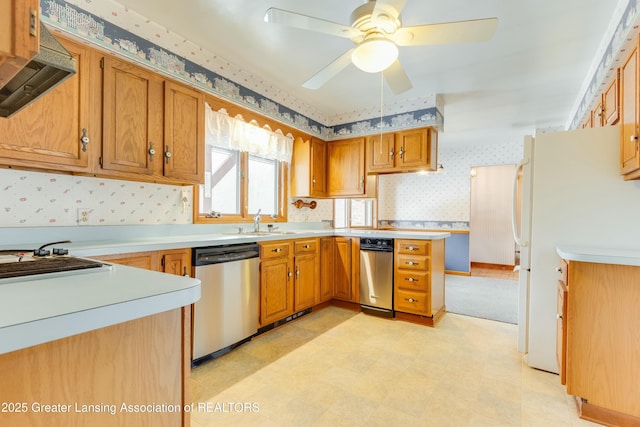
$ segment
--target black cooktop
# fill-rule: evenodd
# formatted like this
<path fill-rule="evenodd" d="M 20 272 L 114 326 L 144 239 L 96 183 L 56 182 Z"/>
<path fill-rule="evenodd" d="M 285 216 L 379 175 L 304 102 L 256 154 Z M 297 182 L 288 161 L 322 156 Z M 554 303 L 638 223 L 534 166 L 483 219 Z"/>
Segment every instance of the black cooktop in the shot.
<path fill-rule="evenodd" d="M 17 262 L 0 263 L 0 279 L 27 276 L 41 274 L 79 270 L 94 268 L 98 268 L 105 265 L 101 262 L 67 256 L 56 256 L 50 257 L 35 258 L 32 260 Z"/>

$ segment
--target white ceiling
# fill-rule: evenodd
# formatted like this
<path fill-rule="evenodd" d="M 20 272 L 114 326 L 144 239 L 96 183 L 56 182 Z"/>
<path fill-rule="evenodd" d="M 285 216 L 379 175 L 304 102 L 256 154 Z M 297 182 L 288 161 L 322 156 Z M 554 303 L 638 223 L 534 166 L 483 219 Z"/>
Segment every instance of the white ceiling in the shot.
<path fill-rule="evenodd" d="M 436 93 L 444 96 L 445 131 L 440 136 L 440 144 L 509 142 L 539 128 L 564 128 L 574 111 L 584 82 L 614 13 L 618 0 L 408 0 L 402 14 L 403 26 L 493 17 L 500 18 L 496 34 L 490 42 L 436 46 L 401 47 L 399 58 L 414 86 L 411 90 L 395 97 L 385 86 L 383 94 L 385 104 L 402 105 Z M 351 12 L 363 2 L 359 0 L 298 1 L 294 0 L 195 0 L 184 2 L 172 0 L 116 0 L 125 6 L 223 58 L 255 76 L 314 107 L 326 118 L 380 106 L 380 75 L 364 73 L 351 65 L 318 91 L 302 88 L 302 83 L 353 45 L 350 40 L 263 22 L 263 17 L 268 7 L 276 7 L 348 25 Z"/>

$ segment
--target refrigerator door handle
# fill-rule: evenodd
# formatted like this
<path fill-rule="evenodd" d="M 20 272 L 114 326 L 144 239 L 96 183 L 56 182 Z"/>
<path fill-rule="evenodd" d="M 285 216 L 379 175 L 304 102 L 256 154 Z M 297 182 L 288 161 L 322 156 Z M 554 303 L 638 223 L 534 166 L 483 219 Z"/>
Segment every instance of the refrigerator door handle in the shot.
<path fill-rule="evenodd" d="M 525 158 L 520 161 L 516 166 L 513 184 L 513 193 L 512 216 L 512 228 L 514 239 L 517 244 L 522 247 L 528 246 L 528 242 L 522 240 L 522 234 L 518 235 L 516 220 L 517 210 L 517 199 L 518 181 L 519 171 L 524 168 L 525 165 L 529 164 L 529 159 Z"/>

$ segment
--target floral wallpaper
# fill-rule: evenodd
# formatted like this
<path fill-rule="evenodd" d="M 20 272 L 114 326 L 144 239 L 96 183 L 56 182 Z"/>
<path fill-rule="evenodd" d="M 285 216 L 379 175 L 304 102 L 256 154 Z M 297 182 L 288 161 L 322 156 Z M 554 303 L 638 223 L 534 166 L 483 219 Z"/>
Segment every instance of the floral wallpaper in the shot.
<path fill-rule="evenodd" d="M 188 224 L 192 222 L 192 187 L 133 182 L 33 172 L 0 169 L 0 227 L 37 226 L 115 225 L 170 224 Z M 85 210 L 89 212 L 87 219 L 82 225 L 79 221 L 79 210 Z M 181 202 L 184 196 L 186 203 Z"/>
<path fill-rule="evenodd" d="M 444 124 L 442 98 L 431 95 L 418 100 L 398 102 L 384 105 L 383 110 L 388 112 L 381 121 L 379 109 L 350 113 L 329 117 L 320 114 L 318 110 L 265 83 L 263 79 L 249 74 L 211 52 L 188 41 L 157 24 L 113 1 L 73 0 L 40 0 L 43 22 L 132 60 L 139 62 L 215 95 L 327 140 L 370 134 L 372 130 L 390 131 L 414 127 L 435 126 L 442 130 Z"/>
<path fill-rule="evenodd" d="M 516 164 L 523 156 L 523 144 L 510 142 L 485 146 L 461 147 L 441 147 L 438 154 L 438 162 L 443 165 L 443 170 L 436 173 L 419 174 L 415 173 L 383 175 L 379 176 L 378 199 L 378 227 L 436 229 L 449 229 L 468 230 L 470 209 L 470 171 L 472 167 L 505 164 Z"/>

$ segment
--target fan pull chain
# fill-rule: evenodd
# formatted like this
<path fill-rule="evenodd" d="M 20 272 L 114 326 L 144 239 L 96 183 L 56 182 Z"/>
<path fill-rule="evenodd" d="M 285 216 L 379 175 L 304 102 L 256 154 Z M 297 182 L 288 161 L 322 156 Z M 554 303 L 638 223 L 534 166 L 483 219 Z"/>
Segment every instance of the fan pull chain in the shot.
<path fill-rule="evenodd" d="M 382 154 L 382 148 L 383 142 L 382 144 L 383 124 L 383 88 L 384 90 L 383 83 L 384 85 L 383 76 L 384 78 L 383 72 L 380 72 L 380 121 L 379 125 L 380 129 L 380 137 L 379 150 L 379 154 Z"/>

